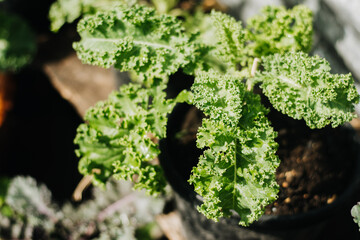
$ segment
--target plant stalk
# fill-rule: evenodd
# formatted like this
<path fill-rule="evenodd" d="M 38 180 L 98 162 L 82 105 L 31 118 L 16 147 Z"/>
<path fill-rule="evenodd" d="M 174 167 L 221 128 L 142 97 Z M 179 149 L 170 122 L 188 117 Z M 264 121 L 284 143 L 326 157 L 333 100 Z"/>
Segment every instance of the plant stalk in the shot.
<path fill-rule="evenodd" d="M 72 196 L 74 201 L 81 201 L 82 199 L 82 194 L 87 187 L 91 184 L 93 178 L 93 174 L 89 175 L 87 175 L 83 177 L 75 189 Z M 101 172 L 100 169 L 93 169 L 92 172 L 95 173 L 99 174 Z"/>
<path fill-rule="evenodd" d="M 253 64 L 251 69 L 250 76 L 251 78 L 255 76 L 256 71 L 257 71 L 260 60 L 259 58 L 254 58 Z M 248 80 L 247 83 L 247 90 L 250 91 L 252 90 L 253 86 L 252 82 Z"/>

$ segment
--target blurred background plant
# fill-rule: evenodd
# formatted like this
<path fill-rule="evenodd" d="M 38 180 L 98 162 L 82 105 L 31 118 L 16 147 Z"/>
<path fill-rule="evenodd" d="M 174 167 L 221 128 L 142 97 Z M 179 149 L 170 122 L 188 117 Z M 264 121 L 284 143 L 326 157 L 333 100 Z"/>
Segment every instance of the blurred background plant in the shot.
<path fill-rule="evenodd" d="M 34 178 L 18 176 L 12 179 L 1 179 L 0 192 L 0 238 L 9 239 L 128 239 L 161 239 L 162 233 L 155 220 L 154 216 L 161 213 L 164 207 L 165 199 L 161 198 L 151 198 L 146 196 L 144 192 L 134 191 L 131 190 L 132 186 L 129 182 L 119 181 L 111 181 L 106 185 L 106 189 L 94 188 L 92 199 L 84 202 L 77 206 L 71 203 L 67 203 L 61 206 L 52 201 L 51 191 L 43 184 L 38 184 Z"/>

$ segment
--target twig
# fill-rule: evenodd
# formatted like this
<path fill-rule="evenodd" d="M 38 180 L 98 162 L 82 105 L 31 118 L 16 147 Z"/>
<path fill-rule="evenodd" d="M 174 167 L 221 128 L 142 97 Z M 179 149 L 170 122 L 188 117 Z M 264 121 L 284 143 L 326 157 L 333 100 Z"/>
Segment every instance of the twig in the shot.
<path fill-rule="evenodd" d="M 87 175 L 83 177 L 79 183 L 74 191 L 72 196 L 74 201 L 81 201 L 82 199 L 82 194 L 85 189 L 91 184 L 93 178 L 93 174 L 91 175 Z M 93 169 L 92 172 L 95 173 L 99 174 L 102 171 L 99 169 Z"/>

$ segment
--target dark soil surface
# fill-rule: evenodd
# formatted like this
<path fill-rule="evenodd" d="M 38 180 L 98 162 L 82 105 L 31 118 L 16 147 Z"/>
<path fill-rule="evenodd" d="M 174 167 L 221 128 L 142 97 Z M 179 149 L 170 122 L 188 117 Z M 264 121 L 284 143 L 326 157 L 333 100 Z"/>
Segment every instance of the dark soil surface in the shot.
<path fill-rule="evenodd" d="M 355 165 L 353 159 L 356 158 L 356 153 L 353 148 L 352 139 L 350 133 L 344 129 L 327 127 L 320 130 L 309 129 L 303 121 L 295 120 L 286 117 L 273 110 L 268 116 L 278 134 L 276 141 L 280 144 L 277 153 L 280 158 L 281 162 L 276 175 L 277 181 L 280 186 L 279 197 L 277 201 L 266 208 L 266 214 L 284 215 L 305 212 L 331 203 L 346 189 L 347 185 L 351 182 Z"/>

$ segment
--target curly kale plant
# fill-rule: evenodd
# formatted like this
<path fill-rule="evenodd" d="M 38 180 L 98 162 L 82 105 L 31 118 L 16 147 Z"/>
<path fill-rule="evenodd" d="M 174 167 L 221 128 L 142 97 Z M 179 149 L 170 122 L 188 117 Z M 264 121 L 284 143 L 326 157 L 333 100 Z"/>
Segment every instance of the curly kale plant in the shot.
<path fill-rule="evenodd" d="M 75 142 L 79 145 L 78 155 L 82 157 L 78 168 L 85 175 L 93 175 L 96 184 L 103 184 L 112 176 L 122 179 L 134 180 L 136 188 L 145 188 L 149 194 L 158 194 L 164 191 L 165 180 L 156 160 L 159 153 L 158 139 L 166 137 L 167 116 L 178 101 L 193 104 L 206 115 L 197 134 L 197 146 L 204 150 L 197 166 L 193 168 L 189 182 L 204 201 L 198 210 L 216 222 L 220 217 L 229 217 L 235 210 L 241 218 L 239 225 L 247 226 L 260 217 L 264 211 L 264 207 L 276 199 L 279 187 L 275 180 L 275 173 L 280 161 L 276 155 L 277 145 L 275 139 L 277 135 L 267 117 L 268 110 L 262 104 L 259 96 L 253 92 L 253 86 L 258 85 L 276 109 L 292 118 L 305 120 L 310 128 L 321 128 L 327 125 L 338 126 L 353 118 L 354 104 L 358 103 L 359 96 L 355 89 L 352 76 L 331 74 L 329 62 L 317 56 L 308 56 L 312 41 L 312 12 L 304 6 L 298 6 L 288 10 L 282 7 L 266 7 L 261 14 L 250 19 L 246 27 L 228 15 L 214 11 L 207 15 L 202 15 L 206 21 L 211 21 L 208 28 L 201 28 L 201 32 L 194 31 L 194 26 L 204 26 L 201 22 L 193 23 L 190 31 L 184 27 L 192 25 L 172 16 L 156 13 L 153 8 L 137 5 L 130 8 L 124 5 L 83 19 L 79 22 L 78 30 L 82 40 L 73 44 L 82 62 L 107 68 L 113 67 L 122 71 L 131 71 L 137 76 L 132 83 L 111 94 L 108 100 L 98 104 L 89 110 L 84 123 L 79 128 Z M 168 82 L 168 77 L 180 70 L 196 77 L 190 91 L 183 90 L 175 99 L 167 99 L 165 92 Z"/>

